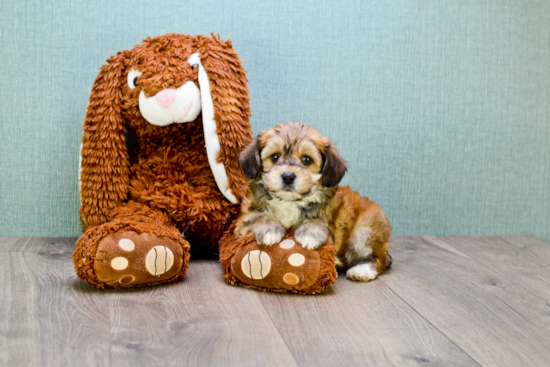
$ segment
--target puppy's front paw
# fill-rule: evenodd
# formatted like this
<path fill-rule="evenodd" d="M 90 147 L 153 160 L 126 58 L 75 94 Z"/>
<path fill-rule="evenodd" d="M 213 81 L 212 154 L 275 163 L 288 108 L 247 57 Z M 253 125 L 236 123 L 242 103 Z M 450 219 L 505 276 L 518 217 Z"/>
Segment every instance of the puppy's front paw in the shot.
<path fill-rule="evenodd" d="M 314 250 L 325 244 L 328 238 L 328 231 L 325 226 L 314 223 L 304 223 L 297 228 L 294 234 L 296 240 L 305 248 L 309 250 Z"/>
<path fill-rule="evenodd" d="M 270 221 L 271 222 L 265 222 L 258 225 L 254 228 L 253 232 L 257 243 L 261 245 L 272 245 L 280 242 L 286 233 L 286 229 L 279 223 Z"/>
<path fill-rule="evenodd" d="M 279 233 L 275 230 L 271 230 L 266 233 L 263 234 L 263 237 L 256 237 L 256 241 L 260 244 L 267 245 L 272 245 L 280 242 L 282 239 L 284 235 Z"/>
<path fill-rule="evenodd" d="M 301 236 L 295 235 L 296 240 L 305 248 L 309 250 L 314 250 L 321 246 L 323 243 L 317 239 L 313 236 L 306 234 Z"/>
<path fill-rule="evenodd" d="M 373 262 L 366 263 L 360 264 L 354 266 L 347 271 L 346 275 L 348 279 L 358 281 L 366 282 L 375 279 L 378 275 L 378 270 Z"/>

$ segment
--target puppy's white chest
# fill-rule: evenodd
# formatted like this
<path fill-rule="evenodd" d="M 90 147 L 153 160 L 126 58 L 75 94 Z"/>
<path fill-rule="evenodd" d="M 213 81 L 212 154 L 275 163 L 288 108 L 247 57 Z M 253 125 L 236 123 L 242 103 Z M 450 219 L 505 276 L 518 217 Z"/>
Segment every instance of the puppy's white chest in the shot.
<path fill-rule="evenodd" d="M 269 209 L 273 217 L 283 225 L 287 229 L 294 225 L 296 225 L 299 220 L 301 216 L 301 209 L 296 203 L 279 200 L 271 201 Z"/>

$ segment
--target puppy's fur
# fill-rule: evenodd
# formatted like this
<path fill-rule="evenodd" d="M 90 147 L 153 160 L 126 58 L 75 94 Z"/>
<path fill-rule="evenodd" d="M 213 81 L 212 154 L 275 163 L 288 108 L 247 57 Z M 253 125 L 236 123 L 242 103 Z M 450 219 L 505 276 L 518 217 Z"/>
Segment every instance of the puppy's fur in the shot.
<path fill-rule="evenodd" d="M 391 232 L 390 223 L 380 207 L 347 187 L 338 186 L 346 171 L 346 165 L 331 142 L 314 129 L 300 122 L 288 122 L 263 133 L 252 140 L 241 152 L 239 162 L 249 182 L 247 193 L 241 204 L 241 213 L 236 225 L 235 235 L 240 236 L 254 235 L 258 244 L 273 245 L 282 240 L 288 228 L 295 227 L 295 239 L 307 249 L 315 249 L 324 244 L 331 238 L 335 246 L 337 267 L 347 270 L 348 278 L 361 281 L 372 280 L 391 264 L 391 258 L 387 252 L 390 248 L 389 239 Z"/>

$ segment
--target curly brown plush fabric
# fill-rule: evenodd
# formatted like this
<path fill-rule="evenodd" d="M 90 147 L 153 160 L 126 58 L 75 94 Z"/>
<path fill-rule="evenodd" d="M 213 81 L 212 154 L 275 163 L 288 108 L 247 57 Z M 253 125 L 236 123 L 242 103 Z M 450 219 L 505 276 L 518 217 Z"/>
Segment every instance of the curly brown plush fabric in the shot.
<path fill-rule="evenodd" d="M 82 236 L 77 240 L 76 249 L 73 255 L 75 270 L 80 278 L 97 287 L 102 288 L 127 288 L 125 284 L 111 285 L 99 280 L 94 268 L 98 248 L 102 240 L 109 235 L 114 233 L 131 231 L 137 233 L 149 233 L 161 237 L 170 239 L 180 245 L 183 251 L 183 264 L 187 264 L 189 260 L 190 256 L 189 250 L 190 246 L 188 242 L 182 238 L 181 233 L 174 227 L 169 225 L 169 220 L 165 215 L 151 210 L 147 206 L 131 202 L 114 210 L 112 220 L 102 225 L 90 229 Z M 182 278 L 186 273 L 186 266 L 182 266 L 180 270 L 174 275 L 161 281 L 156 281 L 137 284 L 132 286 L 143 286 L 173 281 Z"/>
<path fill-rule="evenodd" d="M 79 240 L 73 257 L 77 274 L 84 280 L 98 287 L 112 287 L 99 280 L 95 273 L 94 253 L 102 240 L 110 234 L 129 230 L 138 234 L 147 233 L 176 241 L 184 251 L 184 264 L 177 276 L 162 281 L 171 281 L 184 275 L 190 248 L 213 252 L 220 238 L 239 211 L 238 205 L 232 203 L 220 192 L 208 160 L 201 114 L 193 121 L 157 126 L 147 121 L 140 112 L 140 97 L 152 97 L 165 90 L 174 90 L 190 81 L 200 88 L 197 68 L 186 61 L 196 52 L 208 77 L 220 150 L 216 160 L 224 165 L 230 192 L 239 200 L 243 197 L 246 187 L 246 180 L 238 163 L 238 155 L 243 146 L 251 140 L 249 99 L 245 71 L 230 41 L 223 41 L 217 36 L 207 37 L 169 34 L 153 38 L 148 38 L 131 50 L 125 50 L 110 58 L 102 68 L 94 83 L 84 123 L 81 156 L 81 200 L 80 217 L 85 234 Z M 132 69 L 143 73 L 135 79 L 137 85 L 133 90 L 128 83 L 128 74 Z M 121 287 L 157 284 L 153 281 L 142 284 L 120 284 Z"/>

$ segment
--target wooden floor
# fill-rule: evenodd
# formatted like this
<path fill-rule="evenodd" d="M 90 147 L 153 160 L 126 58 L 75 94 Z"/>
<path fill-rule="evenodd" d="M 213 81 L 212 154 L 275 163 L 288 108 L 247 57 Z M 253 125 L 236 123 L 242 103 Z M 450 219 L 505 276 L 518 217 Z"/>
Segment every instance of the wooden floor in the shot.
<path fill-rule="evenodd" d="M 78 280 L 73 271 L 71 257 L 75 238 L 48 239 L 0 238 L 0 366 L 334 366 L 550 366 L 550 244 L 529 236 L 507 236 L 503 237 L 433 237 L 393 238 L 394 265 L 390 271 L 371 283 L 358 283 L 347 280 L 342 274 L 330 291 L 324 295 L 304 296 L 267 293 L 226 285 L 218 262 L 210 260 L 191 261 L 189 274 L 184 281 L 150 288 L 127 290 L 97 290 Z"/>

